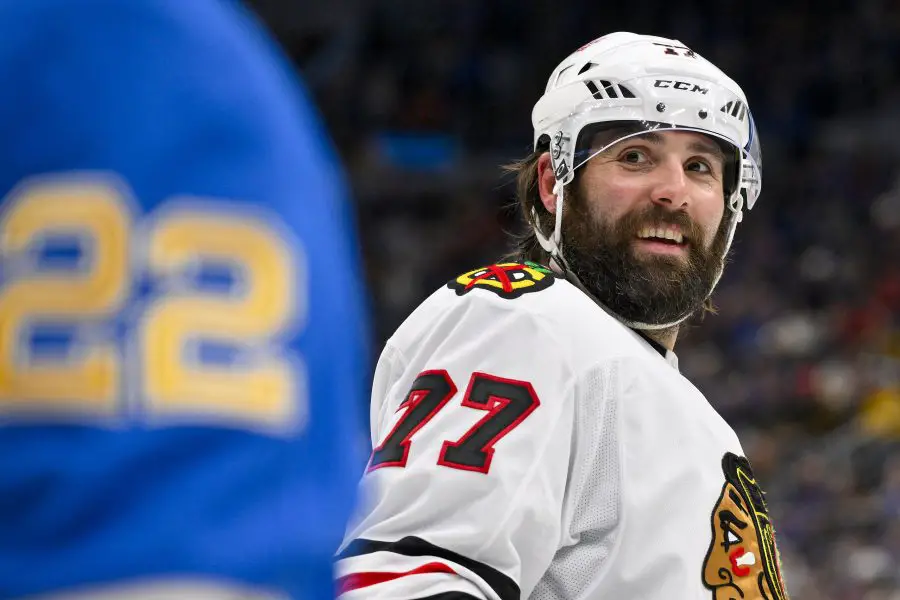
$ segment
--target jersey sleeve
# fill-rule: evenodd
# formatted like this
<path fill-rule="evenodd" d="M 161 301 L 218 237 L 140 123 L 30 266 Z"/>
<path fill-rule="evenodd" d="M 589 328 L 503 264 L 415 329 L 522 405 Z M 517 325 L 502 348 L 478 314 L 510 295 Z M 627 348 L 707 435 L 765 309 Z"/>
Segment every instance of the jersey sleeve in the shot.
<path fill-rule="evenodd" d="M 527 597 L 552 559 L 560 540 L 574 416 L 574 377 L 551 330 L 534 315 L 507 302 L 471 296 L 440 312 L 440 317 L 413 317 L 415 335 L 398 335 L 386 346 L 377 367 L 372 400 L 373 451 L 362 484 L 362 504 L 340 551 L 337 569 L 339 591 L 345 600 L 369 598 L 466 598 L 507 599 Z"/>

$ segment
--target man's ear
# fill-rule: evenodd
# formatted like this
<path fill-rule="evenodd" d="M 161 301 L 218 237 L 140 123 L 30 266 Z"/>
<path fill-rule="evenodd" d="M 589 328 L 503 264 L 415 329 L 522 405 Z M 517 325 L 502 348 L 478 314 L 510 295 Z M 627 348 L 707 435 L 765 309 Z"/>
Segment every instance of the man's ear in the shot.
<path fill-rule="evenodd" d="M 537 164 L 537 181 L 540 198 L 543 205 L 549 213 L 555 214 L 556 210 L 556 196 L 553 191 L 554 187 L 556 183 L 556 179 L 552 165 L 550 153 L 545 151 L 538 159 Z"/>

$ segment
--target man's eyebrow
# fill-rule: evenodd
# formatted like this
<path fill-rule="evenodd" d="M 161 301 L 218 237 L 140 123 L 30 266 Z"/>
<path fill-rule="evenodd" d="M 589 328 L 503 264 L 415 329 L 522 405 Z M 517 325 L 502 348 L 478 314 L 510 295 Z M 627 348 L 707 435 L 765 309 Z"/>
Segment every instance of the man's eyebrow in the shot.
<path fill-rule="evenodd" d="M 650 131 L 634 136 L 634 138 L 643 140 L 651 143 L 655 145 L 662 145 L 664 142 L 664 137 L 659 133 Z"/>
<path fill-rule="evenodd" d="M 713 141 L 705 138 L 694 139 L 688 146 L 688 149 L 695 152 L 713 155 L 718 158 L 724 163 L 726 159 L 726 155 L 720 146 Z M 627 139 L 640 139 L 655 145 L 660 145 L 664 144 L 664 138 L 659 132 L 649 131 L 632 137 Z"/>
<path fill-rule="evenodd" d="M 701 153 L 710 154 L 720 159 L 724 162 L 727 157 L 721 147 L 713 141 L 704 139 L 696 139 L 690 143 L 688 147 L 692 151 Z"/>

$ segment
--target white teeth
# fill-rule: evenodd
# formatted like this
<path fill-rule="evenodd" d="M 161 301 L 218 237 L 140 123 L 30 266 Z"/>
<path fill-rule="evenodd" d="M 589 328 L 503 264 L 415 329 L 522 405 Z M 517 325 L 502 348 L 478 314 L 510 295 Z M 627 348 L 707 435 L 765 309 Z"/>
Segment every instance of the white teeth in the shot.
<path fill-rule="evenodd" d="M 649 227 L 644 227 L 639 232 L 638 236 L 643 239 L 651 238 L 668 239 L 680 244 L 683 243 L 684 238 L 680 231 L 675 228 Z"/>

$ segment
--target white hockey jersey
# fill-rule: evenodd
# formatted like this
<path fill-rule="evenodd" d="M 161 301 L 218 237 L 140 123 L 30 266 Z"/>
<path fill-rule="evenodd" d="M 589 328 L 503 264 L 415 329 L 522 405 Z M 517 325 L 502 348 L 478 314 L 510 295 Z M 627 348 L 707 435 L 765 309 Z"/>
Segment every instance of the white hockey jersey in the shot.
<path fill-rule="evenodd" d="M 734 432 L 678 369 L 676 356 L 621 324 L 572 283 L 533 263 L 507 263 L 467 272 L 428 298 L 389 339 L 376 369 L 371 406 L 372 455 L 362 482 L 362 503 L 337 557 L 338 590 L 343 600 L 398 599 L 673 600 L 786 599 L 773 532 L 761 492 Z"/>

